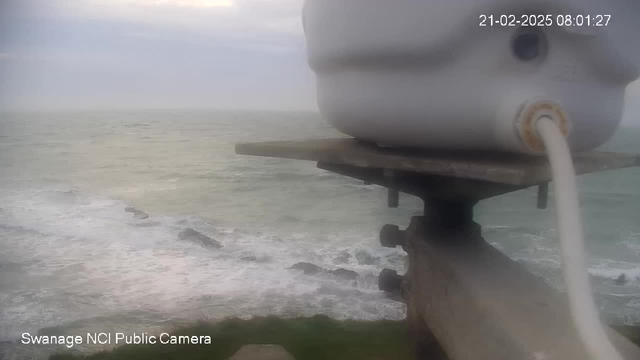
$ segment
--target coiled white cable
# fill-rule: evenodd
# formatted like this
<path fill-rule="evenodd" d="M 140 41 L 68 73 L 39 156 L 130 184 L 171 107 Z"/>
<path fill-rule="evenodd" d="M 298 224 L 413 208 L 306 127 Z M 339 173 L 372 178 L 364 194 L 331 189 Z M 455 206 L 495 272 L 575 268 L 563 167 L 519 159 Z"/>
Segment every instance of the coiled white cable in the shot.
<path fill-rule="evenodd" d="M 536 128 L 545 145 L 552 172 L 558 231 L 560 240 L 564 267 L 564 276 L 567 287 L 570 306 L 574 325 L 586 349 L 590 354 L 593 360 L 624 360 L 611 343 L 601 323 L 592 294 L 591 287 L 586 265 L 582 223 L 574 168 L 569 148 L 564 136 L 559 128 L 551 118 L 544 116 L 536 122 Z"/>

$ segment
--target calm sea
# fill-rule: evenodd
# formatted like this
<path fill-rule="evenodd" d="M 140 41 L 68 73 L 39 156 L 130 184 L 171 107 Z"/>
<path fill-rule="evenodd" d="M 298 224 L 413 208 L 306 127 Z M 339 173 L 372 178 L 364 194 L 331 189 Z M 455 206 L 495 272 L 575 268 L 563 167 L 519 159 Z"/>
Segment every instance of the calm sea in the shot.
<path fill-rule="evenodd" d="M 122 111 L 118 112 L 0 113 L 0 342 L 13 359 L 33 355 L 33 349 L 16 349 L 11 343 L 24 332 L 54 334 L 119 331 L 154 332 L 178 322 L 202 318 L 275 314 L 290 316 L 323 313 L 337 318 L 402 319 L 405 306 L 389 300 L 377 289 L 377 275 L 385 266 L 402 272 L 406 265 L 403 251 L 379 247 L 377 233 L 386 222 L 406 226 L 411 216 L 421 214 L 422 203 L 409 196 L 402 196 L 400 209 L 387 209 L 384 189 L 320 170 L 311 162 L 235 156 L 235 142 L 333 137 L 338 136 L 318 115 L 305 113 L 265 113 L 200 111 Z M 640 324 L 640 169 L 629 169 L 581 177 L 580 188 L 591 274 L 602 314 L 611 323 Z M 481 203 L 476 211 L 487 241 L 561 289 L 559 250 L 552 210 L 537 210 L 535 190 L 525 190 Z M 310 276 L 287 268 L 298 262 L 309 262 L 327 269 L 345 268 L 359 273 L 357 280 L 346 280 L 320 274 Z M 640 154 L 640 130 L 621 128 L 606 149 Z M 220 250 L 177 239 L 179 231 L 190 227 L 224 244 Z M 147 220 L 136 219 L 124 209 L 131 205 L 151 215 Z M 623 272 L 631 282 L 621 287 L 613 282 Z"/>

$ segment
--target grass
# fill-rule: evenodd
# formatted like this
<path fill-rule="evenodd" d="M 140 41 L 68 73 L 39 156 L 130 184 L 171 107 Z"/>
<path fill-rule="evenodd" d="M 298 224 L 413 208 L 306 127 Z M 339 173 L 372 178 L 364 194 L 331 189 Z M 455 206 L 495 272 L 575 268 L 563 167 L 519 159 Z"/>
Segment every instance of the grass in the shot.
<path fill-rule="evenodd" d="M 322 315 L 307 318 L 282 319 L 275 316 L 248 320 L 230 319 L 215 323 L 201 321 L 194 325 L 171 332 L 171 335 L 210 335 L 213 343 L 209 345 L 124 345 L 111 351 L 85 355 L 58 354 L 50 356 L 50 360 L 203 360 L 226 360 L 245 344 L 278 344 L 283 346 L 298 360 L 403 360 L 413 359 L 409 342 L 408 330 L 405 321 L 358 321 L 350 320 L 342 321 L 334 320 Z M 614 329 L 640 346 L 640 327 L 624 326 L 613 326 Z"/>
<path fill-rule="evenodd" d="M 623 326 L 611 326 L 612 328 L 621 334 L 640 347 L 640 326 L 627 326 L 621 325 Z"/>
<path fill-rule="evenodd" d="M 65 354 L 52 355 L 49 360 L 154 360 L 159 359 L 174 360 L 225 360 L 234 354 L 243 344 L 280 344 L 298 360 L 397 360 L 412 359 L 408 338 L 408 331 L 405 322 L 389 321 L 337 321 L 321 315 L 308 318 L 283 319 L 276 317 L 255 318 L 250 320 L 230 319 L 216 323 L 200 322 L 192 326 L 174 331 L 170 335 L 210 335 L 212 339 L 211 345 L 125 345 L 108 352 L 102 352 L 84 356 Z"/>

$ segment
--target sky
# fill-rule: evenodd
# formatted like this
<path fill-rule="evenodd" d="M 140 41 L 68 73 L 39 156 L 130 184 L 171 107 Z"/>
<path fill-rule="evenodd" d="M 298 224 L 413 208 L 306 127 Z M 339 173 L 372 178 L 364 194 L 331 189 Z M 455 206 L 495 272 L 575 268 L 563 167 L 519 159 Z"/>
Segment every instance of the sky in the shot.
<path fill-rule="evenodd" d="M 301 18 L 302 0 L 0 0 L 0 108 L 222 108 L 293 110 L 316 110 L 314 75 L 307 66 Z"/>
<path fill-rule="evenodd" d="M 317 111 L 314 76 L 307 64 L 301 17 L 302 0 L 0 0 L 0 109 L 183 108 L 206 108 L 272 110 Z M 636 81 L 628 90 L 624 123 L 640 126 L 640 82 Z"/>

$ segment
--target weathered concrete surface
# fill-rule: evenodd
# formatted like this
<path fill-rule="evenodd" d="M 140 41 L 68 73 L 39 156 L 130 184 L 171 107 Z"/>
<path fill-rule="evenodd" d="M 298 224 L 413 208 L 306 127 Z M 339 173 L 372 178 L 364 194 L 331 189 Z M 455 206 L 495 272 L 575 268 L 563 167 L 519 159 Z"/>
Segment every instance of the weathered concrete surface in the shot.
<path fill-rule="evenodd" d="M 293 356 L 289 353 L 280 345 L 245 345 L 227 360 L 295 360 Z"/>
<path fill-rule="evenodd" d="M 500 153 L 426 151 L 380 148 L 373 144 L 347 138 L 334 139 L 266 142 L 260 143 L 244 143 L 236 145 L 236 154 L 316 161 L 323 163 L 349 165 L 362 168 L 390 169 L 456 178 L 478 180 L 496 183 L 520 186 L 529 186 L 550 181 L 551 175 L 547 160 L 543 157 L 538 157 Z M 590 152 L 573 156 L 577 174 L 583 174 L 636 166 L 640 166 L 640 155 L 634 155 L 603 152 Z"/>
<path fill-rule="evenodd" d="M 434 340 L 442 347 L 449 360 L 538 360 L 584 360 L 589 358 L 574 328 L 566 296 L 553 289 L 541 279 L 528 272 L 519 264 L 505 256 L 482 239 L 479 226 L 471 222 L 466 226 L 459 224 L 434 225 L 431 218 L 428 222 L 425 217 L 414 217 L 405 234 L 410 260 L 409 270 L 405 276 L 409 323 L 423 339 L 417 346 L 433 351 L 438 349 Z M 609 330 L 609 336 L 620 353 L 628 360 L 640 359 L 640 349 L 613 330 Z"/>
<path fill-rule="evenodd" d="M 300 262 L 295 264 L 287 269 L 302 270 L 304 274 L 311 275 L 319 273 L 326 270 L 318 266 L 310 263 L 304 262 Z"/>

